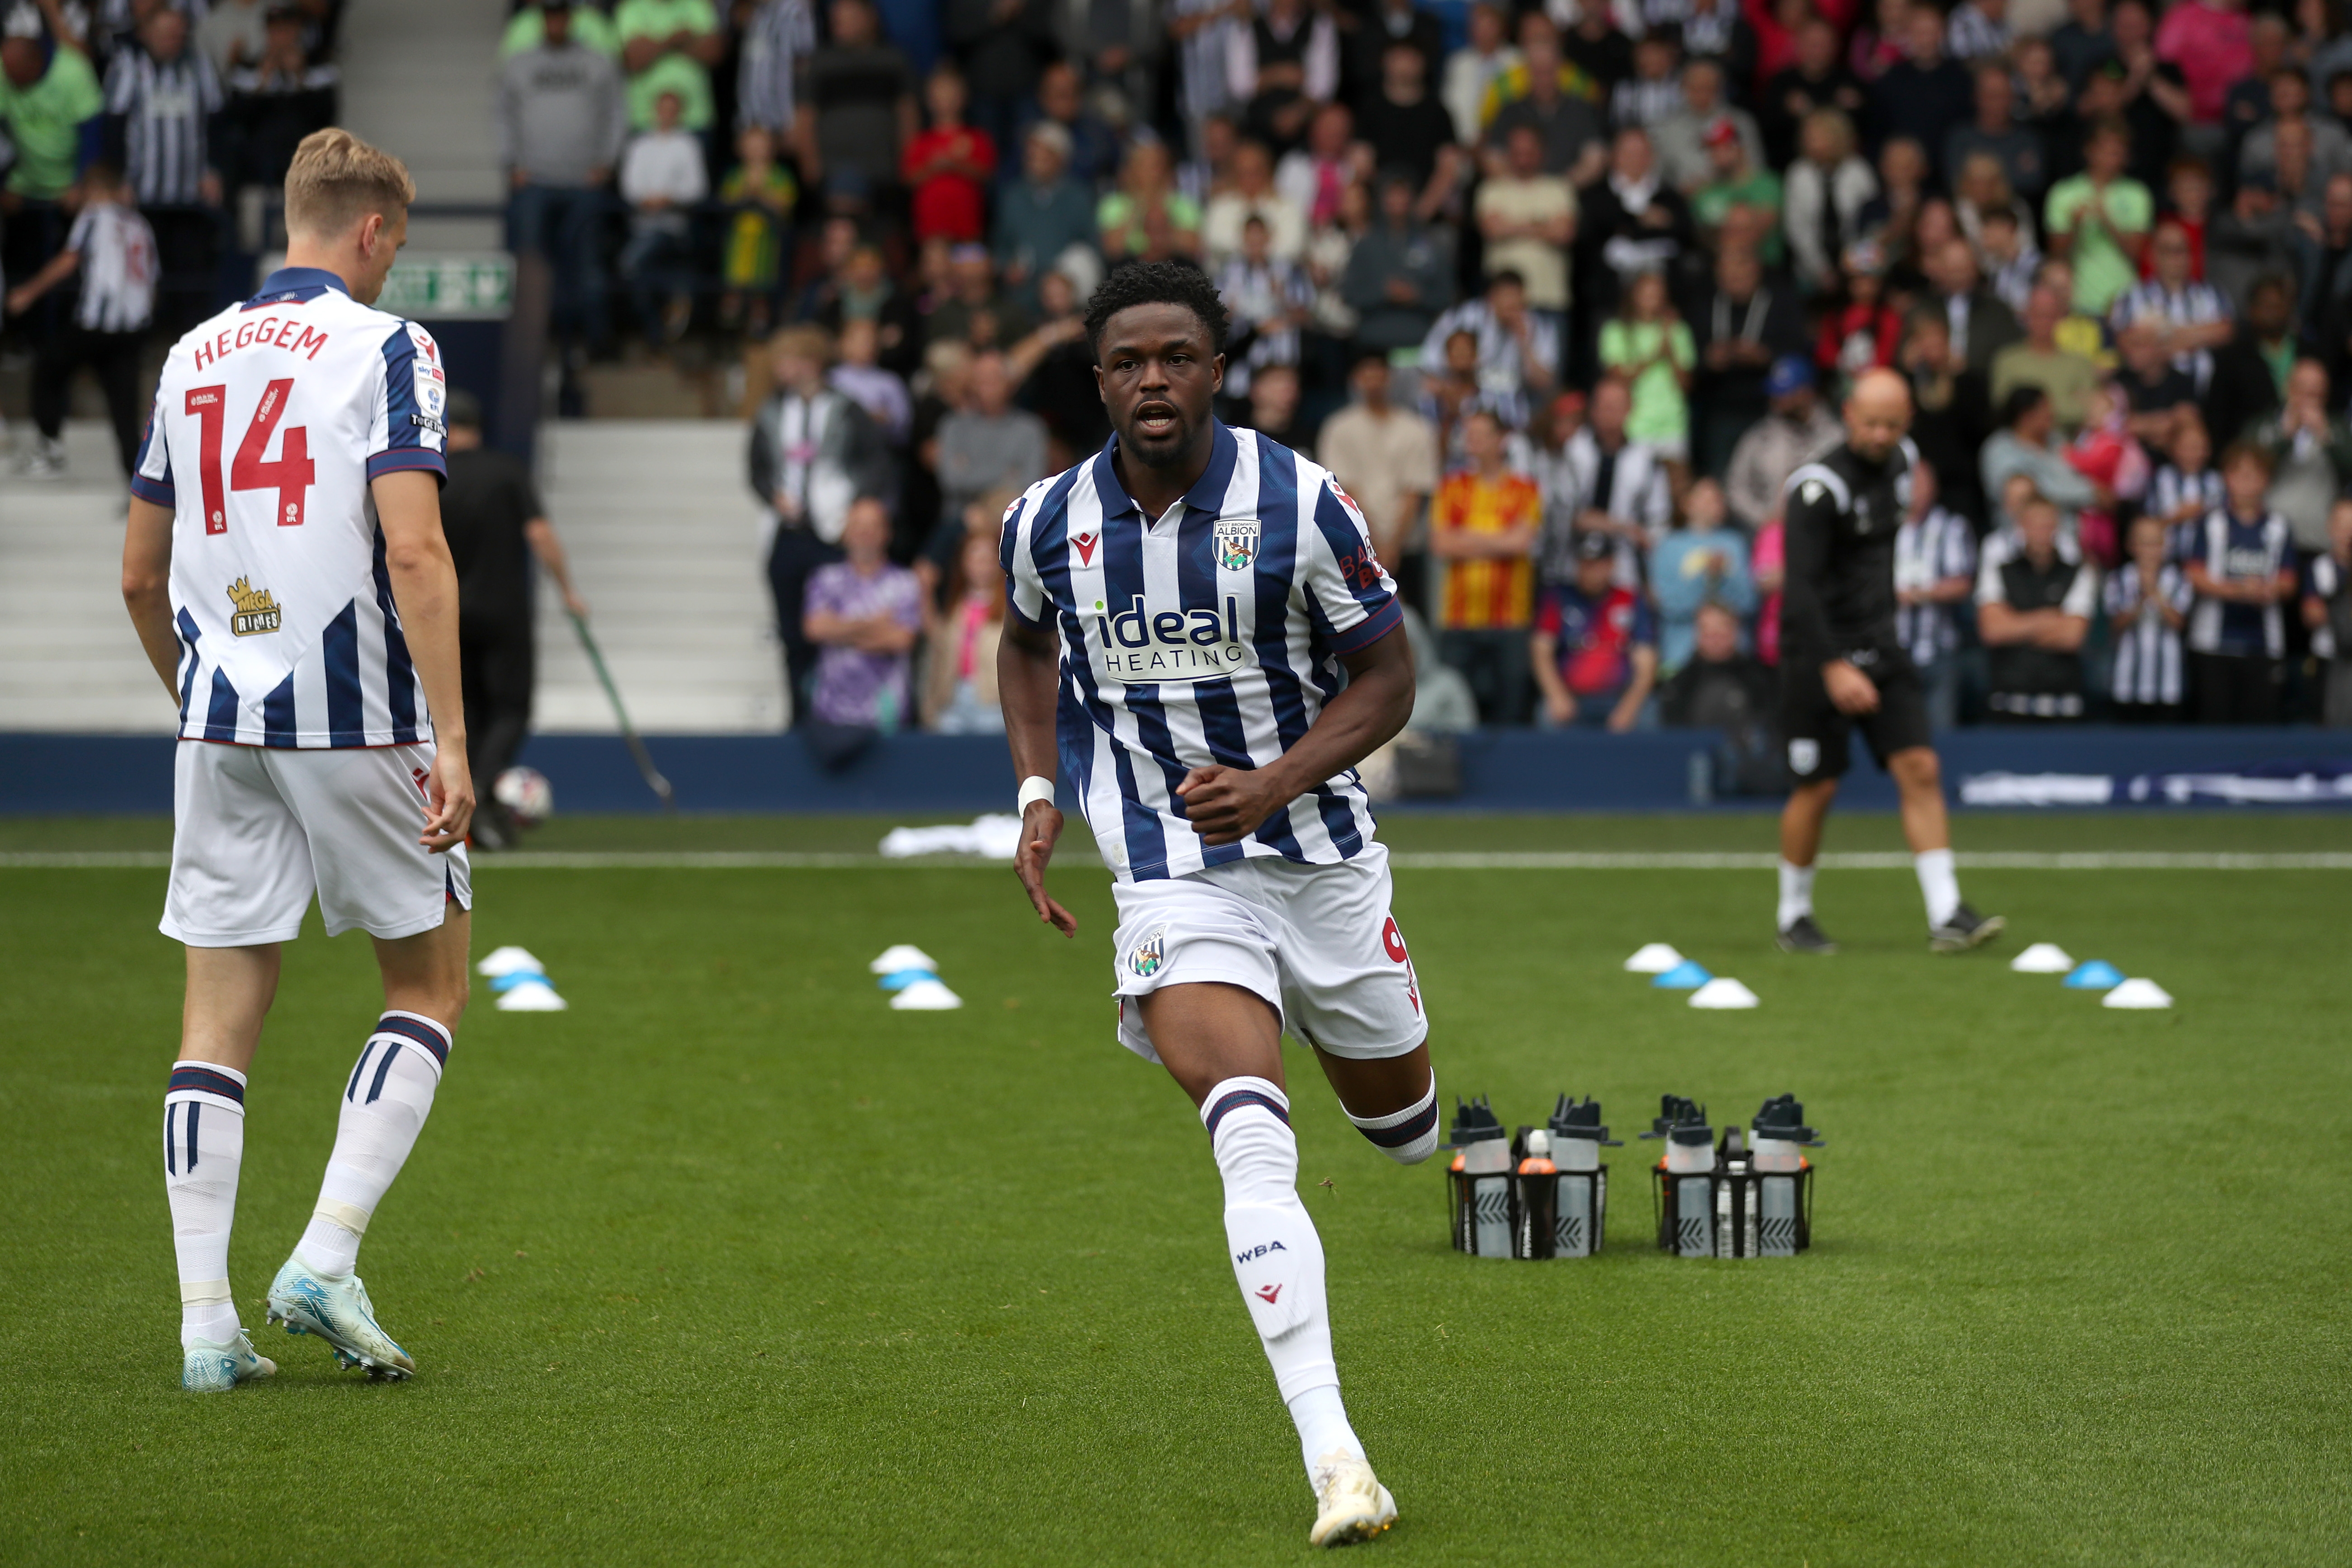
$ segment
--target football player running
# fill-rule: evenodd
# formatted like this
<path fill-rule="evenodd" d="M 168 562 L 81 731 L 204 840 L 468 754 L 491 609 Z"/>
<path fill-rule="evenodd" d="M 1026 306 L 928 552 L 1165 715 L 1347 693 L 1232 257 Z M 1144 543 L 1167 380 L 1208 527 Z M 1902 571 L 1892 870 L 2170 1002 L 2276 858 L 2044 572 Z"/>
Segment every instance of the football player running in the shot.
<path fill-rule="evenodd" d="M 243 1151 L 246 1078 L 278 980 L 280 944 L 296 936 L 314 892 L 330 937 L 357 927 L 373 937 L 385 1005 L 342 1089 L 338 1131 L 311 1220 L 268 1292 L 268 1319 L 326 1340 L 340 1362 L 393 1380 L 413 1373 L 414 1359 L 381 1328 L 354 1267 L 361 1238 L 428 1116 L 466 999 L 470 889 L 464 841 L 476 799 L 466 760 L 457 643 L 457 587 L 438 516 L 446 386 L 433 339 L 420 327 L 372 308 L 404 237 L 415 187 L 399 160 L 331 129 L 301 142 L 286 180 L 287 262 L 252 298 L 194 329 L 168 354 L 131 488 L 123 593 L 142 647 L 179 709 L 173 859 L 162 931 L 186 947 L 183 1036 L 165 1099 L 163 1153 L 181 1286 L 184 1387 L 222 1392 L 277 1370 L 253 1350 L 233 1302 L 226 1259 Z"/>
<path fill-rule="evenodd" d="M 1850 733 L 1858 729 L 1899 791 L 1901 819 L 1927 910 L 1931 952 L 1961 952 L 1990 941 L 2004 929 L 2002 917 L 1979 915 L 1962 900 L 1956 878 L 1946 808 L 1922 680 L 1896 633 L 1895 542 L 1910 506 L 1910 468 L 1916 455 L 1906 435 L 1912 411 L 1908 385 L 1894 372 L 1874 369 L 1858 377 L 1843 408 L 1847 439 L 1790 474 L 1784 491 L 1785 552 L 1781 717 L 1793 786 L 1781 818 L 1778 942 L 1788 952 L 1826 954 L 1837 950 L 1814 920 L 1811 892 L 1823 825 L 1849 762 Z"/>
<path fill-rule="evenodd" d="M 1098 455 L 1030 489 L 1005 514 L 1002 548 L 1011 602 L 998 669 L 1024 822 L 1015 869 L 1040 920 L 1075 936 L 1076 920 L 1045 891 L 1045 868 L 1065 821 L 1053 798 L 1057 762 L 1113 872 L 1119 924 L 1112 943 L 1120 1044 L 1165 1068 L 1197 1107 L 1224 1184 L 1224 1233 L 1241 1291 L 1297 1428 L 1318 1510 L 1309 1541 L 1331 1546 L 1377 1536 L 1397 1515 L 1347 1419 L 1333 1355 L 1321 1243 L 1297 1191 L 1297 1158 L 1279 1041 L 1286 1031 L 1309 1047 L 1351 1122 L 1401 1163 L 1424 1160 L 1437 1144 L 1437 1106 L 1418 984 L 1391 906 L 1390 871 L 1354 765 L 1402 729 L 1413 703 L 1413 669 L 1394 585 L 1374 555 L 1362 517 L 1325 470 L 1255 431 L 1231 429 L 1213 417 L 1228 318 L 1213 284 L 1191 268 L 1145 263 L 1114 272 L 1092 297 L 1086 324 L 1114 436 Z"/>

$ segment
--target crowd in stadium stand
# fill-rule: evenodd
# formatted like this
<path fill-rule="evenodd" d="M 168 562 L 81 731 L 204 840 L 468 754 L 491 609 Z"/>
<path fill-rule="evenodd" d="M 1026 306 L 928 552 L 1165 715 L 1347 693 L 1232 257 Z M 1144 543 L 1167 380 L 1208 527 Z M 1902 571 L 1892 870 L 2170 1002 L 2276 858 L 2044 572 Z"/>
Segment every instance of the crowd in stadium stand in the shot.
<path fill-rule="evenodd" d="M 547 258 L 570 412 L 580 368 L 607 358 L 742 354 L 752 489 L 775 523 L 769 566 L 797 711 L 850 728 L 990 728 L 1000 581 L 982 549 L 1011 495 L 1108 438 L 1079 320 L 1105 271 L 1138 258 L 1195 264 L 1215 279 L 1234 319 L 1223 414 L 1322 460 L 1360 504 L 1412 610 L 1426 725 L 1761 726 L 1777 672 L 1782 481 L 1837 433 L 1842 392 L 1861 369 L 1895 366 L 1913 386 L 1919 480 L 1897 557 L 1903 627 L 1943 722 L 2352 721 L 2352 37 L 2340 0 L 541 0 L 515 8 L 495 69 L 511 247 Z M 67 243 L 96 139 L 152 226 L 170 295 L 252 217 L 300 132 L 333 116 L 333 0 L 17 0 L 5 12 L 8 278 L 29 279 Z"/>

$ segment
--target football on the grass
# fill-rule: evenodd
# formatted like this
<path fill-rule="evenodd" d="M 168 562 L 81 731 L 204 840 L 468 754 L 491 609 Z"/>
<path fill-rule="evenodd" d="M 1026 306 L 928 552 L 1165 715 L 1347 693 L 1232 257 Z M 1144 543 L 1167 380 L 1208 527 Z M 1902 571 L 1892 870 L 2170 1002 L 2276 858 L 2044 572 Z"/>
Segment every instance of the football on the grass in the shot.
<path fill-rule="evenodd" d="M 527 826 L 548 819 L 552 814 L 552 790 L 546 777 L 535 769 L 519 766 L 508 769 L 498 776 L 494 788 L 496 798 Z"/>

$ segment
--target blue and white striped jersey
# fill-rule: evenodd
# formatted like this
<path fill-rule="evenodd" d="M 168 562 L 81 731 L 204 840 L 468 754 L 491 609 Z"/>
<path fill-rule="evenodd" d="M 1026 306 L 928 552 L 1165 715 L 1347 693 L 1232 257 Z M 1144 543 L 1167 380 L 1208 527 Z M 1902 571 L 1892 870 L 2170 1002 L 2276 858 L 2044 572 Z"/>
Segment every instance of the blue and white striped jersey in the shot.
<path fill-rule="evenodd" d="M 1160 519 L 1146 519 L 1115 475 L 1116 435 L 1096 457 L 1031 488 L 1005 514 L 1002 548 L 1012 613 L 1029 626 L 1057 630 L 1062 646 L 1058 733 L 1059 766 L 1116 877 L 1122 880 L 1172 878 L 1247 857 L 1278 857 L 1304 864 L 1333 864 L 1361 854 L 1374 835 L 1367 794 L 1353 770 L 1326 781 L 1277 813 L 1239 845 L 1205 847 L 1183 816 L 1173 789 L 1195 765 L 1265 766 L 1298 742 L 1346 679 L 1339 658 L 1377 640 L 1402 622 L 1395 585 L 1375 556 L 1361 513 L 1326 470 L 1259 433 L 1217 424 L 1212 460 L 1202 479 Z"/>
<path fill-rule="evenodd" d="M 256 296 L 194 328 L 169 352 L 131 485 L 135 496 L 174 511 L 169 593 L 181 643 L 179 735 L 185 739 L 301 749 L 386 746 L 432 738 L 431 721 L 394 604 L 370 481 L 388 472 L 422 468 L 446 479 L 443 423 L 447 384 L 436 345 L 423 327 L 353 301 L 341 279 L 321 269 L 280 268 Z"/>

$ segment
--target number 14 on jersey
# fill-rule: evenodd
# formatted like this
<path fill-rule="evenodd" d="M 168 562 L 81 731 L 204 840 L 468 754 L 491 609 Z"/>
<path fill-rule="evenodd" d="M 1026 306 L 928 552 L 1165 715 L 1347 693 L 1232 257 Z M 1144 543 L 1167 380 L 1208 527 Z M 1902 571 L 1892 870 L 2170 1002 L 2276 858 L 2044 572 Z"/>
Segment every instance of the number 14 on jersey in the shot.
<path fill-rule="evenodd" d="M 226 490 L 277 490 L 276 520 L 279 526 L 292 527 L 303 524 L 306 491 L 316 480 L 315 464 L 309 455 L 307 426 L 289 426 L 285 432 L 278 458 L 265 458 L 295 385 L 291 377 L 269 381 L 243 437 L 223 483 L 222 451 L 227 388 L 224 384 L 191 388 L 185 394 L 185 412 L 200 423 L 199 465 L 206 534 L 226 533 Z"/>

